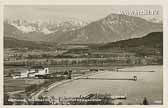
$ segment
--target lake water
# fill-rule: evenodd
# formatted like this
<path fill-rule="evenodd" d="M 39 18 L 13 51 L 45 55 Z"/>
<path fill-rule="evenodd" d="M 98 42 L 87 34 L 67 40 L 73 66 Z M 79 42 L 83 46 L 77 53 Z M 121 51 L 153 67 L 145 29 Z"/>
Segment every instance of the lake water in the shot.
<path fill-rule="evenodd" d="M 125 101 L 121 101 L 126 104 L 138 104 L 142 101 L 144 97 L 147 97 L 148 101 L 151 103 L 157 100 L 162 100 L 163 98 L 163 67 L 161 66 L 139 66 L 135 67 L 128 67 L 120 70 L 124 70 L 129 72 L 109 72 L 109 71 L 90 76 L 88 77 L 95 78 L 134 78 L 132 77 L 136 75 L 137 77 L 137 81 L 117 80 L 95 80 L 85 79 L 75 80 L 71 82 L 61 85 L 52 89 L 48 92 L 43 93 L 42 95 L 60 97 L 64 97 L 62 96 L 68 97 L 72 97 L 76 96 L 85 95 L 92 93 L 103 93 L 101 94 L 109 93 L 114 96 L 119 95 L 127 95 L 127 99 Z M 137 71 L 155 71 L 153 72 L 135 72 Z M 133 72 L 130 71 L 135 71 Z"/>

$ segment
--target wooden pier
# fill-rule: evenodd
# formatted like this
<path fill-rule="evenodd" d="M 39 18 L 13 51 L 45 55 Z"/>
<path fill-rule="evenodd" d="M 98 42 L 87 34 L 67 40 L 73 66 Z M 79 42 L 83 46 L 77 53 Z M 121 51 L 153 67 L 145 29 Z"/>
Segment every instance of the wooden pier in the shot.
<path fill-rule="evenodd" d="M 135 76 L 132 78 L 89 78 L 87 77 L 83 78 L 79 78 L 77 79 L 82 79 L 95 80 L 127 80 L 136 81 L 137 79 L 137 77 Z"/>
<path fill-rule="evenodd" d="M 154 71 L 138 71 L 134 70 L 136 71 L 123 70 L 116 70 L 116 72 L 156 72 Z"/>

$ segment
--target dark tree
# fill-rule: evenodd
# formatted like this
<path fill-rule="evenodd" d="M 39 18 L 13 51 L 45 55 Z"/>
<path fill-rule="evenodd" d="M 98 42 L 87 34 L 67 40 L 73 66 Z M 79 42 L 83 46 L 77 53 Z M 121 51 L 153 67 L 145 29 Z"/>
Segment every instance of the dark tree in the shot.
<path fill-rule="evenodd" d="M 149 105 L 149 103 L 146 97 L 144 97 L 143 101 L 143 105 Z"/>

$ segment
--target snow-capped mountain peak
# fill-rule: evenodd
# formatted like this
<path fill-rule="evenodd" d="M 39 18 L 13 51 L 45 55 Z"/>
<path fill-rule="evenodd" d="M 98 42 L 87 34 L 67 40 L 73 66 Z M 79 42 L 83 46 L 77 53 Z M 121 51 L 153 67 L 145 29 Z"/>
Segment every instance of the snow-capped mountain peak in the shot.
<path fill-rule="evenodd" d="M 23 33 L 38 32 L 40 32 L 46 34 L 55 33 L 53 32 L 61 31 L 65 32 L 66 31 L 70 31 L 78 29 L 86 25 L 87 25 L 87 23 L 79 20 L 74 20 L 70 19 L 72 20 L 58 21 L 31 21 L 23 20 L 17 19 L 19 20 L 8 20 L 6 21 L 7 23 L 12 25 L 18 29 Z"/>

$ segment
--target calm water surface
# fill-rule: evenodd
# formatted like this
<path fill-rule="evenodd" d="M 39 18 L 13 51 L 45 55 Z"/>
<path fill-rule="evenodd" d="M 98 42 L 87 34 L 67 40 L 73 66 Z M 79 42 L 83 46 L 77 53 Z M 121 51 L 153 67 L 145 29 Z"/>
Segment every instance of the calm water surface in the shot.
<path fill-rule="evenodd" d="M 143 100 L 143 97 L 147 97 L 148 101 L 151 103 L 156 100 L 162 100 L 163 94 L 163 70 L 162 66 L 139 66 L 135 67 L 128 67 L 120 70 L 133 71 L 156 71 L 154 72 L 109 72 L 105 72 L 90 76 L 88 77 L 95 78 L 132 78 L 135 74 L 139 80 L 135 81 L 117 80 L 93 80 L 85 79 L 75 80 L 71 82 L 61 85 L 50 90 L 50 91 L 43 94 L 42 95 L 59 97 L 63 97 L 63 96 L 67 97 L 71 97 L 83 95 L 86 95 L 90 93 L 100 93 L 104 94 L 105 93 L 109 93 L 115 96 L 118 95 L 127 95 L 127 100 L 123 101 L 124 103 L 137 104 Z"/>

